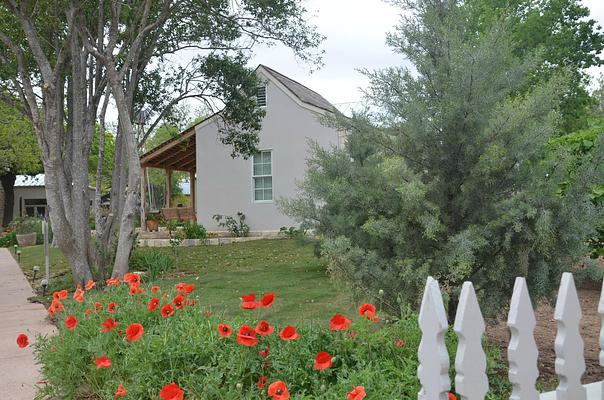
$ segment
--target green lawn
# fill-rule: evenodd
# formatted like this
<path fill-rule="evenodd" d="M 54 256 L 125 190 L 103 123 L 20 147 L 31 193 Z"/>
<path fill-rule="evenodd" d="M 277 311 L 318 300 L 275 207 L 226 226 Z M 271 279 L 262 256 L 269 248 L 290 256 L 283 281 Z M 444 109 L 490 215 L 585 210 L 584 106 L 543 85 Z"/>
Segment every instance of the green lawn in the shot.
<path fill-rule="evenodd" d="M 233 319 L 245 313 L 240 308 L 240 296 L 253 292 L 259 295 L 272 291 L 276 292 L 277 299 L 273 307 L 263 311 L 262 317 L 266 317 L 275 322 L 295 321 L 300 324 L 311 324 L 316 321 L 325 321 L 336 312 L 353 313 L 353 307 L 345 290 L 336 287 L 326 274 L 325 261 L 314 256 L 312 245 L 301 245 L 294 240 L 262 240 L 219 246 L 181 247 L 176 249 L 176 270 L 163 276 L 158 283 L 163 286 L 172 285 L 180 281 L 195 282 L 200 303 L 215 313 L 224 314 Z M 69 267 L 57 249 L 51 249 L 51 289 L 56 290 L 67 285 L 71 285 Z M 37 246 L 22 249 L 21 264 L 26 274 L 30 278 L 33 265 L 40 265 L 43 270 L 43 246 Z M 135 250 L 140 252 L 157 251 L 173 254 L 171 248 L 155 249 L 144 248 Z"/>

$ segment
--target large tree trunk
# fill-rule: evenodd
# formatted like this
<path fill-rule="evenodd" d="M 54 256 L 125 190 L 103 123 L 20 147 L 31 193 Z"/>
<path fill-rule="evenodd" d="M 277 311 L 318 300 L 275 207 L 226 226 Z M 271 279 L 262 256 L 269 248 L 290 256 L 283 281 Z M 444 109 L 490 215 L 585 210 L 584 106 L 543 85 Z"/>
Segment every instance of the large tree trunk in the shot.
<path fill-rule="evenodd" d="M 16 175 L 12 173 L 7 173 L 7 174 L 0 176 L 0 183 L 2 186 L 4 194 L 4 206 L 2 218 L 0 225 L 7 226 L 11 221 L 13 216 L 14 208 L 14 184 L 16 179 Z"/>

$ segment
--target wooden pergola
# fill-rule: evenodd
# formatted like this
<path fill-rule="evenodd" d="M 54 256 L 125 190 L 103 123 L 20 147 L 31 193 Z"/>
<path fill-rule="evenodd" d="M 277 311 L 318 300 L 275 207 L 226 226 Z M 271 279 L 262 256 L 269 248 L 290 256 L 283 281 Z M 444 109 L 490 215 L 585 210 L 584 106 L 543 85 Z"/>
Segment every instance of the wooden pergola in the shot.
<path fill-rule="evenodd" d="M 155 168 L 164 169 L 166 176 L 166 191 L 164 208 L 161 211 L 164 218 L 171 219 L 195 219 L 195 184 L 196 162 L 196 149 L 195 128 L 194 126 L 182 132 L 179 136 L 165 142 L 144 154 L 140 157 L 140 161 L 142 170 L 141 179 L 141 215 L 142 229 L 146 229 L 146 211 L 145 213 L 146 168 Z M 192 206 L 186 208 L 180 207 L 172 207 L 171 200 L 171 180 L 173 171 L 179 171 L 188 172 L 190 177 L 190 202 Z"/>

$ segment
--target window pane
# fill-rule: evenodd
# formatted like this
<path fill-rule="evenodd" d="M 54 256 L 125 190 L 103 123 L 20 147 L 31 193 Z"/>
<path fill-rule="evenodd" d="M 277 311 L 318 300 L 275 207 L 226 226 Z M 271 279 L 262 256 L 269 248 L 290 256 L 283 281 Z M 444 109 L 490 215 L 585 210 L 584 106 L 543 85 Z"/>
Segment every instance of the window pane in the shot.
<path fill-rule="evenodd" d="M 269 151 L 267 151 L 262 153 L 262 162 L 265 163 L 270 163 L 271 161 L 271 152 Z"/>
<path fill-rule="evenodd" d="M 254 200 L 256 201 L 260 201 L 264 199 L 263 196 L 263 190 L 261 189 L 254 191 Z"/>
<path fill-rule="evenodd" d="M 271 175 L 271 164 L 263 164 L 262 174 L 265 175 Z"/>
<path fill-rule="evenodd" d="M 253 155 L 253 162 L 254 164 L 258 164 L 262 162 L 261 155 L 262 154 L 258 153 Z"/>
<path fill-rule="evenodd" d="M 253 175 L 261 175 L 263 172 L 263 167 L 262 169 L 263 164 L 254 164 L 253 167 Z"/>
<path fill-rule="evenodd" d="M 272 200 L 272 189 L 265 189 L 264 192 L 264 200 Z"/>
<path fill-rule="evenodd" d="M 264 180 L 264 189 L 272 189 L 272 177 L 265 177 Z"/>

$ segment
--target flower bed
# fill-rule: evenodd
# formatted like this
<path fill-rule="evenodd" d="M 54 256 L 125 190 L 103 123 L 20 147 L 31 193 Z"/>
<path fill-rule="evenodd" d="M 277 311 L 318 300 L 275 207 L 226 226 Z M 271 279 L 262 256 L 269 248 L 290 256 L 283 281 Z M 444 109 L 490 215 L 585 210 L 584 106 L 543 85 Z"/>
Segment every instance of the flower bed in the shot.
<path fill-rule="evenodd" d="M 107 290 L 93 290 L 93 284 L 86 285 L 90 291 L 78 289 L 69 297 L 66 291 L 56 292 L 49 312 L 57 322 L 59 334 L 52 337 L 37 337 L 34 344 L 36 355 L 41 364 L 45 382 L 41 389 L 44 394 L 54 398 L 69 399 L 111 399 L 116 398 L 177 400 L 182 399 L 346 399 L 350 400 L 371 399 L 416 398 L 419 388 L 416 377 L 417 360 L 416 355 L 420 334 L 415 317 L 410 313 L 394 323 L 381 322 L 373 305 L 362 305 L 355 317 L 338 314 L 320 326 L 296 327 L 294 323 L 275 326 L 263 318 L 263 312 L 280 298 L 271 293 L 258 299 L 254 295 L 242 296 L 242 306 L 248 313 L 245 319 L 228 321 L 203 306 L 203 291 L 191 284 L 181 283 L 166 292 L 155 286 L 142 287 L 138 275 L 128 274 L 126 285 L 110 279 Z"/>

